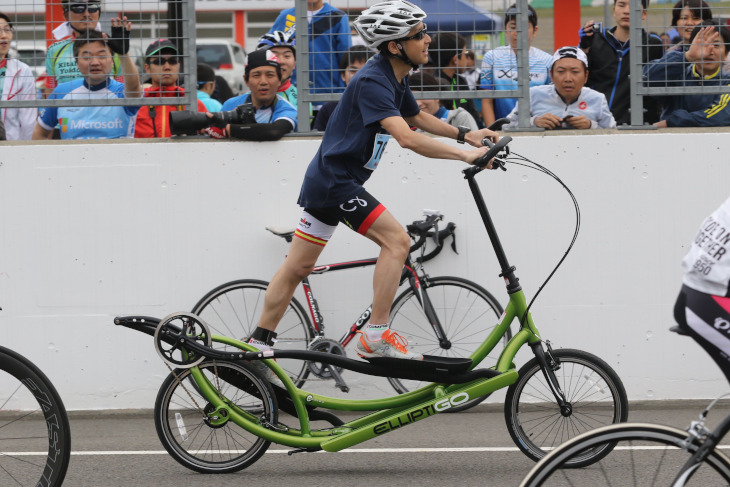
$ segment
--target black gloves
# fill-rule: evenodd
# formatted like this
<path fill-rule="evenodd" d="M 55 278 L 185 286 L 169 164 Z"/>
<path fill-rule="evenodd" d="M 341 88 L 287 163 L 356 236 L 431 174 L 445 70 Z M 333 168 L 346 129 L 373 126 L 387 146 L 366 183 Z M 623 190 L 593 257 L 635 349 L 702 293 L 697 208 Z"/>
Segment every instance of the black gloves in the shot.
<path fill-rule="evenodd" d="M 124 55 L 128 53 L 130 46 L 130 32 L 123 26 L 116 27 L 112 25 L 111 31 L 111 35 L 107 42 L 111 50 L 115 53 L 120 55 Z"/>

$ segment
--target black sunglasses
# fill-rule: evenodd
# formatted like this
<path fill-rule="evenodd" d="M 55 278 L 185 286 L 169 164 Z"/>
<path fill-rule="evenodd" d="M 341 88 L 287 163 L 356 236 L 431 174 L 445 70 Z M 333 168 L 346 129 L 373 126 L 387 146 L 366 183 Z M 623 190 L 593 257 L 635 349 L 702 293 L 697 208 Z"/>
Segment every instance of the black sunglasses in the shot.
<path fill-rule="evenodd" d="M 85 13 L 83 12 L 88 11 L 91 15 L 100 11 L 100 5 L 96 4 L 88 5 L 90 4 L 72 4 L 68 9 L 74 13 L 79 14 Z"/>
<path fill-rule="evenodd" d="M 424 22 L 423 27 L 423 29 L 417 33 L 411 36 L 400 39 L 401 42 L 405 42 L 411 40 L 422 40 L 427 34 L 427 26 Z"/>
<path fill-rule="evenodd" d="M 149 64 L 158 65 L 163 65 L 166 63 L 172 66 L 177 65 L 179 62 L 178 58 L 173 56 L 174 57 L 153 57 L 149 59 Z"/>

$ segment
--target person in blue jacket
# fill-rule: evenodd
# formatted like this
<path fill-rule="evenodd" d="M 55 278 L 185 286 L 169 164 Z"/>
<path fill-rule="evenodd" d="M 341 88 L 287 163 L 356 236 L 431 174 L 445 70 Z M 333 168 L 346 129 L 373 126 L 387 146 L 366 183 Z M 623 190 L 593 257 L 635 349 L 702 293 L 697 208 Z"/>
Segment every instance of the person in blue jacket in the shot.
<path fill-rule="evenodd" d="M 660 59 L 652 62 L 644 67 L 644 85 L 650 87 L 693 86 L 723 86 L 730 85 L 730 75 L 722 71 L 723 61 L 727 55 L 727 47 L 730 43 L 730 31 L 727 27 L 719 25 L 717 21 L 712 20 L 699 23 L 693 31 L 689 48 L 685 51 L 679 50 L 670 50 Z M 728 105 L 730 94 L 714 94 L 690 93 L 682 95 L 665 95 L 657 96 L 663 107 L 660 121 L 654 124 L 659 127 L 700 126 L 730 126 L 730 111 Z"/>
<path fill-rule="evenodd" d="M 341 57 L 351 46 L 351 31 L 347 14 L 322 0 L 307 0 L 308 17 L 309 55 L 309 79 L 313 93 L 341 93 L 344 89 L 344 84 L 340 76 L 339 61 Z M 270 33 L 277 31 L 287 32 L 296 28 L 295 8 L 289 8 L 281 12 L 270 29 Z M 292 75 L 292 82 L 297 84 L 296 70 Z M 303 86 L 297 85 L 300 91 Z"/>

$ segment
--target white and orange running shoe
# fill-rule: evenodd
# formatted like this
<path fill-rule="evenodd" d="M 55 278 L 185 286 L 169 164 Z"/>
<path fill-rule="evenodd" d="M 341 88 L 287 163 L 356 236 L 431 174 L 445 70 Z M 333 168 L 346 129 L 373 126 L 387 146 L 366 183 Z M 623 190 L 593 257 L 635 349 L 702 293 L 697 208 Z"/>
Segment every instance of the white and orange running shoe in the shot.
<path fill-rule="evenodd" d="M 399 334 L 388 329 L 383 334 L 381 339 L 376 341 L 371 341 L 367 339 L 366 333 L 360 332 L 361 337 L 355 348 L 360 357 L 365 358 L 383 357 L 410 360 L 423 360 L 423 355 L 415 352 L 411 352 L 407 350 L 407 340 Z"/>

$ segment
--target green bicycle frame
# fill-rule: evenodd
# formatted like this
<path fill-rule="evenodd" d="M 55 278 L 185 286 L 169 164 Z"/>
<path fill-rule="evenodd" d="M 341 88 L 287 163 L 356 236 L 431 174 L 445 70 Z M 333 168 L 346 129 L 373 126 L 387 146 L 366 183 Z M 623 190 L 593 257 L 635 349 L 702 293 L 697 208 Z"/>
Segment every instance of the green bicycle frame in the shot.
<path fill-rule="evenodd" d="M 283 369 L 273 360 L 267 359 L 263 360 L 284 383 L 294 405 L 299 421 L 299 429 L 290 428 L 285 431 L 273 430 L 261 424 L 260 420 L 221 396 L 215 387 L 196 366 L 191 369 L 191 373 L 202 393 L 215 409 L 215 416 L 220 409 L 227 409 L 226 417 L 242 428 L 261 438 L 282 445 L 305 449 L 322 449 L 328 451 L 338 451 L 416 422 L 442 412 L 476 397 L 480 397 L 510 385 L 516 381 L 518 376 L 513 363 L 514 357 L 524 344 L 537 342 L 541 339 L 528 312 L 525 324 L 512 338 L 501 352 L 495 370 L 502 373 L 496 377 L 479 379 L 465 384 L 441 384 L 433 383 L 405 394 L 370 400 L 354 400 L 329 397 L 298 389 Z M 473 361 L 472 368 L 484 360 L 499 342 L 515 318 L 524 314 L 526 307 L 525 296 L 521 290 L 512 294 L 500 322 L 470 357 Z M 337 427 L 312 430 L 306 405 L 341 411 L 375 411 Z M 212 341 L 247 351 L 258 351 L 251 345 L 225 336 L 213 335 Z"/>

